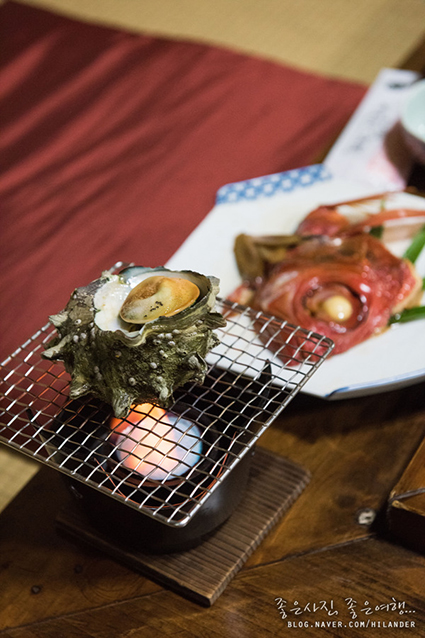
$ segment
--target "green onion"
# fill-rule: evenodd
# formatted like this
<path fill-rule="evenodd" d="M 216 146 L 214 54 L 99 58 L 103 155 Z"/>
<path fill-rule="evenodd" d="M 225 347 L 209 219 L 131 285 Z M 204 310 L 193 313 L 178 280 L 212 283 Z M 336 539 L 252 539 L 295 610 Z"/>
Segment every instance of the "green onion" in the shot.
<path fill-rule="evenodd" d="M 425 226 L 423 226 L 418 232 L 413 239 L 412 242 L 405 252 L 403 256 L 404 258 L 409 260 L 412 264 L 416 261 L 425 245 Z"/>
<path fill-rule="evenodd" d="M 381 239 L 383 235 L 384 230 L 384 226 L 382 225 L 372 227 L 369 231 L 369 234 L 374 237 L 378 239 Z"/>
<path fill-rule="evenodd" d="M 407 308 L 400 312 L 390 317 L 389 324 L 390 325 L 397 323 L 405 323 L 407 322 L 425 318 L 425 306 L 419 306 L 417 307 Z"/>

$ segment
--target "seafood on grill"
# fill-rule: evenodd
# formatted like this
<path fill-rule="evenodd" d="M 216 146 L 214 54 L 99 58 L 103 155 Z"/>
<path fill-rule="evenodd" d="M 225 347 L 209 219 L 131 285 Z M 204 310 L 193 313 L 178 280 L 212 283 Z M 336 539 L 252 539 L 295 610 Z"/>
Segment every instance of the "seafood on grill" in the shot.
<path fill-rule="evenodd" d="M 354 220 L 341 212 L 338 206 L 321 206 L 309 214 L 299 225 L 293 235 L 277 236 L 250 236 L 242 233 L 235 240 L 235 256 L 243 283 L 230 296 L 230 300 L 252 307 L 286 320 L 290 323 L 330 338 L 335 344 L 333 354 L 341 353 L 386 329 L 391 317 L 409 307 L 417 305 L 422 294 L 422 280 L 411 261 L 394 255 L 373 232 L 379 227 L 381 231 L 408 224 L 410 232 L 425 223 L 425 211 L 389 210 L 354 216 Z M 350 208 L 358 211 L 355 203 L 345 205 L 342 209 Z"/>
<path fill-rule="evenodd" d="M 126 418 L 133 404 L 149 402 L 166 407 L 172 402 L 174 389 L 190 381 L 202 384 L 207 370 L 206 355 L 220 340 L 213 330 L 224 326 L 226 322 L 220 313 L 213 310 L 219 287 L 218 279 L 190 271 L 172 271 L 162 267 L 152 268 L 131 266 L 114 275 L 107 271 L 98 279 L 74 291 L 65 309 L 49 319 L 59 332 L 48 344 L 43 356 L 48 359 L 63 361 L 71 376 L 70 397 L 75 399 L 90 393 L 111 405 L 117 418 Z"/>

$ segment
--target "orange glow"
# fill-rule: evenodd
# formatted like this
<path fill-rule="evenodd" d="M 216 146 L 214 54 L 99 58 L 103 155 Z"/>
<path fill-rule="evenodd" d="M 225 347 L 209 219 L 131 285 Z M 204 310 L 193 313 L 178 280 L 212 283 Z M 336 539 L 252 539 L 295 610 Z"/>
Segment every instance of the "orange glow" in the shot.
<path fill-rule="evenodd" d="M 119 459 L 126 468 L 152 480 L 161 480 L 183 475 L 199 460 L 202 444 L 200 437 L 200 431 L 196 424 L 182 418 L 178 420 L 174 415 L 158 407 L 147 404 L 142 404 L 134 407 L 124 421 L 113 417 L 111 421 L 111 429 L 113 430 Z"/>
<path fill-rule="evenodd" d="M 161 408 L 148 403 L 140 404 L 132 408 L 125 420 L 119 419 L 112 417 L 110 424 L 110 428 L 117 433 L 122 433 L 132 425 L 136 426 L 140 424 L 143 419 L 143 427 L 147 428 L 151 427 L 160 420 L 165 422 L 169 422 L 167 411 Z"/>

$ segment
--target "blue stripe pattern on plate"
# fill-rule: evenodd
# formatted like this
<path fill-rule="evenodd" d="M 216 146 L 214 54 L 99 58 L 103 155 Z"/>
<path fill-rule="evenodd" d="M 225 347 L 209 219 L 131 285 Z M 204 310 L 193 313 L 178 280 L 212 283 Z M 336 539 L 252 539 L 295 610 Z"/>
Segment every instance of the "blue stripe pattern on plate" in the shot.
<path fill-rule="evenodd" d="M 249 201 L 254 201 L 262 197 L 271 197 L 281 192 L 287 193 L 300 188 L 306 188 L 318 182 L 330 180 L 333 176 L 323 164 L 314 165 L 275 174 L 263 176 L 240 182 L 233 183 L 225 185 L 218 190 L 216 200 L 216 204 L 235 203 L 242 200 Z"/>

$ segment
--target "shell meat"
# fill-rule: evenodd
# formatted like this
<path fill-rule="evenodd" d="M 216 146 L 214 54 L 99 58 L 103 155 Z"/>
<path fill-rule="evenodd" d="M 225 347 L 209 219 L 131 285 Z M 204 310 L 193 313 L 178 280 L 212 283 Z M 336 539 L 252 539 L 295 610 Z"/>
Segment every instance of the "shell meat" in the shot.
<path fill-rule="evenodd" d="M 219 283 L 218 279 L 190 271 L 171 271 L 165 268 L 149 268 L 134 266 L 115 274 L 104 272 L 100 278 L 74 291 L 65 309 L 49 318 L 59 333 L 49 343 L 43 355 L 47 359 L 63 361 L 71 377 L 70 396 L 73 400 L 90 393 L 111 405 L 116 418 L 126 418 L 133 404 L 151 402 L 166 408 L 173 401 L 173 391 L 188 381 L 202 383 L 207 369 L 205 355 L 220 342 L 213 330 L 224 326 L 226 322 L 220 313 L 213 311 Z"/>

